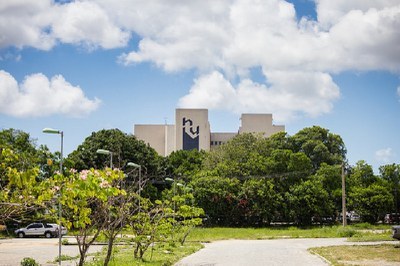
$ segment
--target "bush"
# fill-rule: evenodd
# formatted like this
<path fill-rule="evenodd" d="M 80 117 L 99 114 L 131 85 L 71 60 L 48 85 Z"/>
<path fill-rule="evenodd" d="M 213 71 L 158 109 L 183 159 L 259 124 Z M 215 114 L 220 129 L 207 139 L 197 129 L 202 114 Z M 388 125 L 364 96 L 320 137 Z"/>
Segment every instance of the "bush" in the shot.
<path fill-rule="evenodd" d="M 23 260 L 21 262 L 21 266 L 39 266 L 39 262 L 38 264 L 33 258 L 25 257 L 27 258 L 23 258 Z"/>
<path fill-rule="evenodd" d="M 70 257 L 72 256 L 62 254 L 61 257 L 61 261 L 66 261 L 75 259 L 78 257 Z M 57 256 L 54 261 L 57 262 L 59 262 L 59 257 Z"/>
<path fill-rule="evenodd" d="M 357 231 L 351 228 L 345 227 L 343 227 L 338 229 L 338 235 L 341 237 L 352 237 L 356 235 L 357 233 Z"/>

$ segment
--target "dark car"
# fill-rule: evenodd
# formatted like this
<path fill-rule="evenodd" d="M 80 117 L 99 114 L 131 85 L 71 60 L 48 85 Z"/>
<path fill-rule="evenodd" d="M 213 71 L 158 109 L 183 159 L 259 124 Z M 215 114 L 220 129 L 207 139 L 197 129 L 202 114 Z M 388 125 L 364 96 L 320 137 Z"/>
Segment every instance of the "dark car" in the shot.
<path fill-rule="evenodd" d="M 398 240 L 400 240 L 400 226 L 393 226 L 392 229 L 392 237 Z"/>
<path fill-rule="evenodd" d="M 400 213 L 389 213 L 385 215 L 384 219 L 384 223 L 391 224 L 400 224 Z"/>

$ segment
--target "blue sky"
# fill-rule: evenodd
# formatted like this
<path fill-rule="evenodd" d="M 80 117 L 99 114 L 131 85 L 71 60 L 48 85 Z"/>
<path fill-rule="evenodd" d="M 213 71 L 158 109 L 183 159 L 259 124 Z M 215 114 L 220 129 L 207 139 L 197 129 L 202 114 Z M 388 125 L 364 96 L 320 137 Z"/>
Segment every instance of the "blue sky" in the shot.
<path fill-rule="evenodd" d="M 44 126 L 64 130 L 66 154 L 70 153 L 91 133 L 102 129 L 118 128 L 127 133 L 133 133 L 133 124 L 163 124 L 165 120 L 173 124 L 175 107 L 208 108 L 212 132 L 236 132 L 240 124 L 240 113 L 273 113 L 275 124 L 284 124 L 290 136 L 304 128 L 318 124 L 343 137 L 347 148 L 349 163 L 354 164 L 359 160 L 365 160 L 377 170 L 379 165 L 400 162 L 400 118 L 400 3 L 396 0 L 342 0 L 332 1 L 328 0 L 200 1 L 113 1 L 109 0 L 87 1 L 16 0 L 0 3 L 0 129 L 14 128 L 26 131 L 41 144 L 46 144 L 54 151 L 59 149 L 59 138 L 41 133 Z"/>

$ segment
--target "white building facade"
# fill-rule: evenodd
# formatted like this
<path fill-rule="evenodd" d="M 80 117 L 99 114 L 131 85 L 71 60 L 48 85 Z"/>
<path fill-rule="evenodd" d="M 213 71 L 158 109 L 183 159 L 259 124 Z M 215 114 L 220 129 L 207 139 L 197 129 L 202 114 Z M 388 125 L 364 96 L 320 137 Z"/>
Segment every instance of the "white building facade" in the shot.
<path fill-rule="evenodd" d="M 168 124 L 162 125 L 150 125 L 142 124 L 134 125 L 134 135 L 139 139 L 147 143 L 158 152 L 161 156 L 167 156 L 174 151 L 181 150 L 192 150 L 192 149 L 208 151 L 227 142 L 238 134 L 243 133 L 262 133 L 266 138 L 278 132 L 284 132 L 286 128 L 282 125 L 273 125 L 272 114 L 242 114 L 241 119 L 241 126 L 237 133 L 217 133 L 211 132 L 210 125 L 208 119 L 208 109 L 176 109 L 175 120 L 175 125 Z"/>

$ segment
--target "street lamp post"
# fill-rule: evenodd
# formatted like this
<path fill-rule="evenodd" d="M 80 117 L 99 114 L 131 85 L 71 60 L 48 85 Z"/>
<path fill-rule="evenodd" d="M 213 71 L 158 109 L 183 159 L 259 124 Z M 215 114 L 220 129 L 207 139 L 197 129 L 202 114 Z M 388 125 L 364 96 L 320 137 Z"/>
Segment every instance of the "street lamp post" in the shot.
<path fill-rule="evenodd" d="M 342 225 L 345 226 L 347 225 L 347 217 L 346 212 L 347 214 L 346 203 L 346 191 L 345 174 L 345 167 L 344 163 L 342 163 L 341 168 L 342 186 Z"/>
<path fill-rule="evenodd" d="M 99 149 L 95 152 L 98 154 L 110 155 L 110 167 L 112 170 L 113 166 L 113 152 L 110 151 L 105 149 Z"/>
<path fill-rule="evenodd" d="M 164 179 L 166 180 L 164 181 L 172 182 L 173 184 L 173 199 L 172 199 L 174 204 L 173 207 L 173 214 L 175 220 L 176 218 L 176 200 L 174 198 L 176 195 L 176 186 L 180 186 L 183 187 L 184 185 L 180 183 L 177 183 L 174 178 L 170 178 L 168 177 Z M 172 239 L 174 239 L 175 224 L 174 222 L 173 227 Z M 176 223 L 176 220 L 175 221 Z"/>
<path fill-rule="evenodd" d="M 62 224 L 62 206 L 61 202 L 62 192 L 62 186 L 60 186 L 59 197 L 58 204 L 59 202 L 59 226 L 58 230 L 59 240 L 59 253 L 58 260 L 60 266 L 61 264 L 61 252 Z M 63 131 L 58 130 L 50 128 L 44 128 L 42 132 L 44 133 L 51 134 L 60 134 L 61 138 L 60 163 L 60 174 L 62 177 L 63 173 L 63 138 L 64 136 Z"/>
<path fill-rule="evenodd" d="M 141 209 L 141 182 L 142 184 L 141 177 L 141 165 L 135 164 L 137 163 L 129 162 L 128 161 L 127 166 L 135 167 L 133 168 L 138 168 L 139 170 L 139 183 L 138 187 L 139 193 L 139 213 Z"/>

